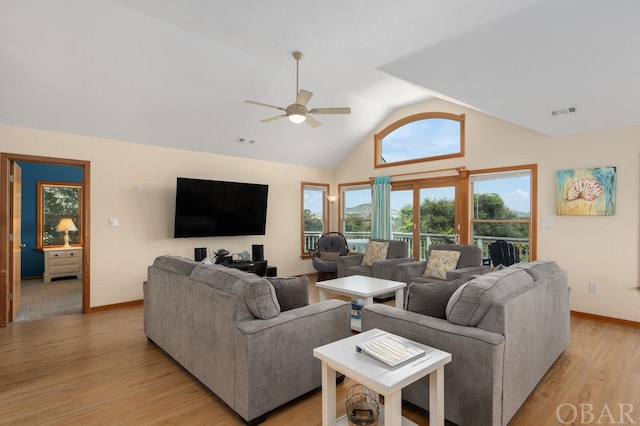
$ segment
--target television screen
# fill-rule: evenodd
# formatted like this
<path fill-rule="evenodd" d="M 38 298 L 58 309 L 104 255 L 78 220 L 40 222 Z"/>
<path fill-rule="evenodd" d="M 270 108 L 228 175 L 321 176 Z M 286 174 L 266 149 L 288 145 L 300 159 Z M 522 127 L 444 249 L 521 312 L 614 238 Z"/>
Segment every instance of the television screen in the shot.
<path fill-rule="evenodd" d="M 177 181 L 174 238 L 216 236 L 265 235 L 267 207 L 268 185 L 219 181 L 185 178 L 178 177 Z"/>

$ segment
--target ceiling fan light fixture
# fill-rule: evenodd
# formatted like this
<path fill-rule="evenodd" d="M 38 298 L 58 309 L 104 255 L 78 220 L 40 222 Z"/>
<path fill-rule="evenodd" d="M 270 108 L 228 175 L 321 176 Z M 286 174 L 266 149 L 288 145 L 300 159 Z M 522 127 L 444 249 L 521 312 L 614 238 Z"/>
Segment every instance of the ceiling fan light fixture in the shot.
<path fill-rule="evenodd" d="M 292 123 L 299 124 L 303 123 L 306 119 L 306 116 L 301 114 L 291 114 L 287 116 L 289 117 L 288 118 Z"/>
<path fill-rule="evenodd" d="M 245 102 L 256 105 L 275 109 L 286 112 L 283 114 L 262 120 L 260 122 L 267 123 L 286 117 L 294 124 L 299 124 L 305 122 L 312 127 L 317 127 L 322 124 L 312 116 L 315 114 L 351 114 L 351 109 L 347 107 L 337 108 L 315 108 L 308 110 L 307 105 L 314 93 L 303 89 L 299 89 L 299 62 L 302 57 L 302 53 L 297 51 L 292 54 L 296 62 L 296 99 L 294 103 L 287 106 L 286 108 L 254 101 L 246 100 Z"/>

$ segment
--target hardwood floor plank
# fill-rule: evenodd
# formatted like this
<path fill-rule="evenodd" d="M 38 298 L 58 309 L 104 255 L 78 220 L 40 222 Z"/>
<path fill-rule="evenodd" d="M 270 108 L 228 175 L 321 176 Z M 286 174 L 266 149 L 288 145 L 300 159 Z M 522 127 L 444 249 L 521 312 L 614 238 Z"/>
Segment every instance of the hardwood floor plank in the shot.
<path fill-rule="evenodd" d="M 134 424 L 193 425 L 242 425 L 240 418 L 214 395 L 154 344 L 146 339 L 143 329 L 143 310 L 140 305 L 85 314 L 67 315 L 29 322 L 16 323 L 0 330 L 0 425 L 65 425 L 72 424 L 95 425 Z M 631 418 L 640 425 L 640 330 L 622 325 L 602 323 L 589 319 L 572 317 L 572 344 L 559 358 L 511 421 L 510 425 L 558 425 L 556 413 L 571 416 L 571 409 L 579 404 L 592 404 L 594 414 L 600 415 L 606 404 L 618 418 L 619 404 L 627 404 L 633 407 Z M 315 391 L 268 415 L 265 425 L 321 426 L 321 391 Z M 420 425 L 428 425 L 427 413 L 406 403 L 402 413 Z M 344 401 L 348 387 L 355 383 L 348 379 L 338 387 L 337 415 L 344 414 Z M 312 285 L 310 301 L 317 302 L 317 290 Z"/>

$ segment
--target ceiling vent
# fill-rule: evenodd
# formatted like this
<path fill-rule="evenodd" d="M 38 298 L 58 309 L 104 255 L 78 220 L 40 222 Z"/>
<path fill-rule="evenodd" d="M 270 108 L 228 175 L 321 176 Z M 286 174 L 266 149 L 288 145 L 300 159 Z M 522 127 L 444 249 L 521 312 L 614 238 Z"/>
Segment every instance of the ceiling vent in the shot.
<path fill-rule="evenodd" d="M 250 139 L 245 137 L 238 137 L 235 141 L 235 143 L 240 144 L 255 144 L 256 141 L 254 139 Z"/>
<path fill-rule="evenodd" d="M 549 113 L 550 117 L 555 118 L 562 116 L 573 114 L 577 112 L 577 106 L 575 105 L 571 105 L 573 106 L 569 106 L 557 108 L 550 110 Z"/>

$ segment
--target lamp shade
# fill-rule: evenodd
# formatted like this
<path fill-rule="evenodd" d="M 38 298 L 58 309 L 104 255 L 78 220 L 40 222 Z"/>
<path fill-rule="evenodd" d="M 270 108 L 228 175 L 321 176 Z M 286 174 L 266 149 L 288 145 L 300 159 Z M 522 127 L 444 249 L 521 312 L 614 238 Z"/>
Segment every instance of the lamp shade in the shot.
<path fill-rule="evenodd" d="M 62 218 L 56 227 L 56 231 L 60 232 L 67 231 L 78 231 L 78 230 L 75 224 L 71 218 Z"/>

